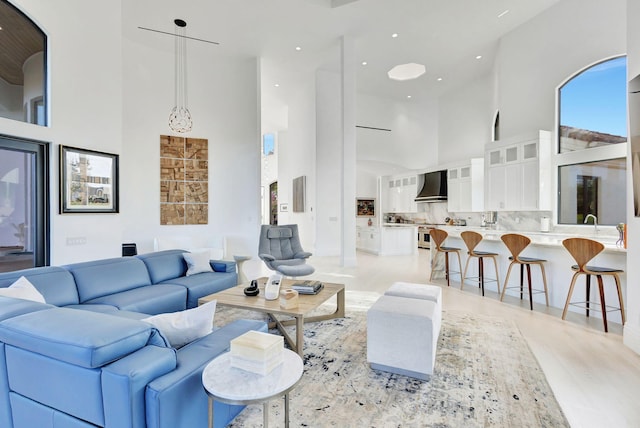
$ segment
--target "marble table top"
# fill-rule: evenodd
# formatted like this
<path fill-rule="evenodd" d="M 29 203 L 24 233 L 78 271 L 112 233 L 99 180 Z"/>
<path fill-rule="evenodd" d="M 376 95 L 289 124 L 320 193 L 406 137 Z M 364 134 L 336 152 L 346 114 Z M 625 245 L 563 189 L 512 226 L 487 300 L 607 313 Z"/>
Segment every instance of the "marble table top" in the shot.
<path fill-rule="evenodd" d="M 207 393 L 215 399 L 230 404 L 249 404 L 262 402 L 288 393 L 299 382 L 303 371 L 303 362 L 298 354 L 288 349 L 283 349 L 283 363 L 278 366 L 265 376 L 230 366 L 230 353 L 226 352 L 213 360 L 205 367 L 202 376 L 203 385 Z"/>

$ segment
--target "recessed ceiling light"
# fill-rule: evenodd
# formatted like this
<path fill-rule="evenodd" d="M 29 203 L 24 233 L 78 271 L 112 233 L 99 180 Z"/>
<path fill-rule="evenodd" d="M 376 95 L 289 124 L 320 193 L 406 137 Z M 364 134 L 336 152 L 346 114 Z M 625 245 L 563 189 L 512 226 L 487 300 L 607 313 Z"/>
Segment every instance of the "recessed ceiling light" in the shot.
<path fill-rule="evenodd" d="M 482 57 L 482 55 L 477 55 L 475 58 L 478 60 L 480 60 Z"/>
<path fill-rule="evenodd" d="M 3 30 L 3 29 L 0 25 L 0 31 Z"/>
<path fill-rule="evenodd" d="M 299 46 L 298 46 L 294 49 L 297 51 L 301 51 L 301 47 Z"/>
<path fill-rule="evenodd" d="M 442 77 L 438 77 L 437 80 L 437 81 L 441 81 L 444 79 Z"/>
<path fill-rule="evenodd" d="M 276 87 L 278 87 L 281 86 L 277 83 L 273 85 Z"/>
<path fill-rule="evenodd" d="M 411 95 L 407 95 L 407 98 L 410 99 L 413 97 Z"/>
<path fill-rule="evenodd" d="M 510 12 L 510 10 L 506 9 L 508 10 L 505 10 L 497 16 L 499 17 L 497 18 L 500 18 L 504 16 Z"/>
<path fill-rule="evenodd" d="M 366 66 L 368 63 L 365 61 L 364 60 L 361 64 L 364 66 Z"/>
<path fill-rule="evenodd" d="M 390 36 L 393 38 L 397 38 L 398 37 L 398 33 L 394 33 Z"/>

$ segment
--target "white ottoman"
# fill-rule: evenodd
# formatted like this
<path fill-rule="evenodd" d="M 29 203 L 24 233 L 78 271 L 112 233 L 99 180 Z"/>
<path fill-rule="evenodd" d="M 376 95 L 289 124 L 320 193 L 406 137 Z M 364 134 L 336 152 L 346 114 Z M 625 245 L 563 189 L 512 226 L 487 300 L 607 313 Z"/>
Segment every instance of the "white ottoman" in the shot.
<path fill-rule="evenodd" d="M 386 295 L 382 295 L 367 312 L 367 360 L 372 368 L 425 380 L 429 380 L 433 372 L 435 362 L 437 342 L 441 325 L 442 311 L 440 304 L 429 300 Z"/>
<path fill-rule="evenodd" d="M 442 306 L 442 289 L 438 286 L 434 285 L 413 283 L 401 282 L 396 282 L 383 294 L 388 295 L 420 299 L 430 300 Z"/>

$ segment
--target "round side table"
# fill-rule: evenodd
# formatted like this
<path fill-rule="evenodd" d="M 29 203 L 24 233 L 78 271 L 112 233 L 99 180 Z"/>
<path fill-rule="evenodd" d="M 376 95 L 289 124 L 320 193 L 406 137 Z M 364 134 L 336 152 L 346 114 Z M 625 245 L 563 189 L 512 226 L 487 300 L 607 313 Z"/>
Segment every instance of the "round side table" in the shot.
<path fill-rule="evenodd" d="M 238 275 L 238 285 L 248 283 L 248 280 L 246 276 L 243 271 L 243 263 L 249 260 L 253 257 L 249 256 L 243 255 L 234 255 L 233 258 L 237 265 Z"/>
<path fill-rule="evenodd" d="M 202 375 L 202 380 L 204 388 L 209 397 L 208 404 L 209 428 L 213 428 L 214 417 L 213 412 L 213 400 L 235 405 L 245 405 L 259 403 L 263 403 L 263 426 L 268 428 L 268 401 L 274 398 L 284 396 L 285 404 L 285 427 L 289 428 L 289 393 L 297 384 L 301 378 L 303 370 L 303 363 L 301 357 L 296 353 L 287 349 L 283 349 L 283 363 L 264 376 L 230 366 L 230 353 L 226 352 L 211 361 L 205 368 Z"/>

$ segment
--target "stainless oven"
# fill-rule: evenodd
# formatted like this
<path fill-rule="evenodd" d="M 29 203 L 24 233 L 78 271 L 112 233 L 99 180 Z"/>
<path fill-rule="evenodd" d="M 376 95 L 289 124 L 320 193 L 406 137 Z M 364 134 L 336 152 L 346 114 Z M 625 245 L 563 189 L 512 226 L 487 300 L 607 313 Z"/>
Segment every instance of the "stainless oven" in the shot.
<path fill-rule="evenodd" d="M 431 226 L 424 225 L 420 225 L 419 227 L 418 225 L 418 248 L 430 249 L 430 236 L 429 231 L 434 228 Z"/>

